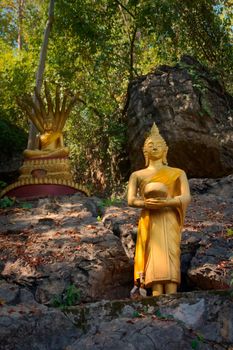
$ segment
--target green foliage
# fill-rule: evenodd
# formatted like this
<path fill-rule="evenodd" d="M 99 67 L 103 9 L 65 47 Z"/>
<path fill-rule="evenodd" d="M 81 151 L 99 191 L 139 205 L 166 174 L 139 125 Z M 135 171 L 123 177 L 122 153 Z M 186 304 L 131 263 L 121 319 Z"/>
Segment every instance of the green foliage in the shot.
<path fill-rule="evenodd" d="M 201 334 L 197 333 L 197 339 L 202 342 L 205 340 L 204 336 Z"/>
<path fill-rule="evenodd" d="M 66 291 L 66 294 L 64 299 L 65 303 L 67 306 L 71 306 L 80 301 L 81 293 L 82 292 L 73 285 L 69 285 Z"/>
<path fill-rule="evenodd" d="M 0 199 L 0 208 L 5 209 L 3 208 L 11 207 L 15 204 L 15 200 L 6 196 L 4 196 L 4 197 Z"/>
<path fill-rule="evenodd" d="M 99 201 L 97 205 L 98 211 L 97 221 L 101 222 L 102 220 L 102 216 L 105 211 L 106 208 L 112 206 L 118 206 L 122 204 L 122 199 L 113 197 L 111 198 L 105 198 Z"/>
<path fill-rule="evenodd" d="M 233 235 L 233 229 L 232 228 L 228 228 L 226 233 L 227 233 L 228 238 L 229 237 L 232 237 Z"/>
<path fill-rule="evenodd" d="M 0 180 L 0 191 L 5 187 L 7 186 L 7 183 L 3 181 Z"/>
<path fill-rule="evenodd" d="M 141 315 L 138 311 L 134 310 L 133 315 L 134 318 L 138 318 L 142 316 Z"/>
<path fill-rule="evenodd" d="M 122 204 L 122 199 L 116 198 L 108 198 L 101 200 L 101 204 L 100 205 L 104 208 L 111 206 L 118 205 Z"/>
<path fill-rule="evenodd" d="M 24 202 L 20 203 L 14 198 L 11 198 L 7 196 L 4 196 L 4 197 L 0 199 L 0 208 L 4 209 L 10 207 L 17 204 L 20 208 L 25 209 L 30 209 L 32 208 L 32 204 L 28 202 Z M 4 188 L 7 184 L 2 181 L 0 181 L 0 187 L 1 189 L 1 183 Z"/>
<path fill-rule="evenodd" d="M 79 303 L 81 298 L 81 291 L 74 286 L 76 285 L 70 284 L 67 288 L 64 294 L 64 295 L 59 296 L 55 296 L 52 303 L 53 306 L 56 307 L 63 309 L 67 308 L 67 307 L 75 305 Z"/>
<path fill-rule="evenodd" d="M 199 348 L 200 343 L 203 343 L 205 339 L 204 339 L 203 335 L 199 334 L 196 334 L 196 338 L 192 340 L 191 345 L 192 349 L 194 349 L 194 350 Z"/>
<path fill-rule="evenodd" d="M 27 140 L 27 136 L 25 132 L 21 129 L 17 127 L 5 119 L 0 119 L 0 132 L 1 136 L 0 141 L 0 148 L 3 153 L 7 155 L 11 155 L 15 152 L 19 152 L 26 148 Z"/>
<path fill-rule="evenodd" d="M 198 348 L 199 343 L 197 339 L 193 339 L 195 340 L 192 340 L 191 345 L 192 349 L 197 350 L 195 349 L 199 349 Z"/>
<path fill-rule="evenodd" d="M 155 314 L 157 318 L 158 317 L 159 319 L 166 320 L 173 320 L 174 318 L 174 316 L 169 314 L 162 314 L 160 310 L 157 310 Z"/>
<path fill-rule="evenodd" d="M 31 209 L 32 208 L 32 204 L 28 202 L 24 202 L 20 204 L 20 207 L 23 209 Z"/>

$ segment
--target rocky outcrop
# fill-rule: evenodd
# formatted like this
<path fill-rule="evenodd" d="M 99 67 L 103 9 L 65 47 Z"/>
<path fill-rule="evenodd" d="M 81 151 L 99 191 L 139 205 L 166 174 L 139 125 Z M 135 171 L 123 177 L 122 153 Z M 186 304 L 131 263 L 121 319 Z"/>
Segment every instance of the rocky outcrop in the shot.
<path fill-rule="evenodd" d="M 36 303 L 33 298 L 27 290 L 23 289 L 20 290 L 18 286 L 14 285 L 7 286 L 6 284 L 0 282 L 0 350 L 34 350 L 38 349 L 63 350 L 76 339 L 81 333 L 62 312 L 54 308 L 49 308 L 43 305 Z M 11 297 L 15 292 L 16 298 L 12 300 L 9 296 L 9 292 Z"/>
<path fill-rule="evenodd" d="M 127 115 L 129 142 L 129 154 L 132 170 L 144 167 L 142 148 L 145 136 L 154 121 L 157 125 L 169 146 L 168 160 L 169 165 L 179 167 L 185 170 L 189 177 L 210 177 L 215 178 L 230 174 L 233 170 L 233 138 L 232 134 L 233 120 L 233 98 L 226 93 L 221 85 L 209 71 L 192 58 L 184 56 L 180 63 L 173 67 L 165 66 L 158 67 L 154 72 L 136 79 L 129 84 L 128 95 Z"/>
<path fill-rule="evenodd" d="M 182 253 L 181 260 L 182 283 L 178 295 L 149 298 L 150 290 L 146 299 L 129 299 L 130 291 L 133 285 L 133 260 L 137 230 L 137 223 L 140 210 L 129 208 L 124 200 L 115 204 L 109 200 L 110 207 L 106 207 L 107 202 L 94 197 L 85 197 L 80 194 L 25 202 L 16 202 L 12 208 L 0 209 L 0 350 L 28 350 L 47 349 L 51 350 L 144 349 L 189 349 L 212 350 L 230 349 L 233 345 L 233 302 L 230 282 L 232 278 L 233 258 L 233 220 L 232 211 L 233 201 L 230 190 L 233 176 L 215 180 L 201 179 L 192 179 L 190 182 L 193 198 L 186 217 L 181 246 Z M 201 289 L 206 291 L 190 292 Z M 215 291 L 220 288 L 226 291 Z"/>
<path fill-rule="evenodd" d="M 0 283 L 0 295 L 5 297 L 4 302 L 1 298 L 0 313 L 0 350 L 36 350 L 40 349 L 59 350 L 104 350 L 117 349 L 128 350 L 165 349 L 177 350 L 184 349 L 216 350 L 231 349 L 233 344 L 233 300 L 230 293 L 220 292 L 194 292 L 156 298 L 148 298 L 140 300 L 129 300 L 103 301 L 85 304 L 60 310 L 41 305 L 32 300 L 29 293 L 15 285 L 10 287 L 11 295 L 6 295 L 4 283 Z"/>
<path fill-rule="evenodd" d="M 83 326 L 86 333 L 79 339 L 70 346 L 69 345 L 67 350 L 95 350 L 120 349 L 124 350 L 151 349 L 155 350 L 160 349 L 168 350 L 193 349 L 207 350 L 218 349 L 230 349 L 233 342 L 233 335 L 232 331 L 233 323 L 233 301 L 231 296 L 226 294 L 220 293 L 205 294 L 201 293 L 188 293 L 183 295 L 161 297 L 157 299 L 150 298 L 135 302 L 123 302 L 119 301 L 110 303 L 105 301 L 98 303 L 68 310 L 67 314 L 70 319 L 77 324 Z"/>
<path fill-rule="evenodd" d="M 103 298 L 109 299 L 126 297 L 129 293 L 129 280 L 132 285 L 133 267 L 132 262 L 126 254 L 120 239 L 110 230 L 105 227 L 101 221 L 97 221 L 98 213 L 98 199 L 95 205 L 95 198 L 89 199 L 79 194 L 57 198 L 43 199 L 32 201 L 23 208 L 24 202 L 16 203 L 16 207 L 4 212 L 0 219 L 0 239 L 1 243 L 0 260 L 0 268 L 1 276 L 6 280 L 25 286 L 34 293 L 36 301 L 43 304 L 53 304 L 54 300 L 63 296 L 70 285 L 74 285 L 81 293 L 79 301 L 99 300 Z"/>
<path fill-rule="evenodd" d="M 120 204 L 104 207 L 104 202 L 94 197 L 88 198 L 79 194 L 69 196 L 35 200 L 28 203 L 18 202 L 10 209 L 0 210 L 0 269 L 1 277 L 6 281 L 20 285 L 30 291 L 37 302 L 48 305 L 53 305 L 58 299 L 62 303 L 70 286 L 74 286 L 80 293 L 78 302 L 89 302 L 104 299 L 111 299 L 128 297 L 133 284 L 133 261 L 137 231 L 137 224 L 140 213 L 139 209 L 129 208 L 123 199 Z M 233 223 L 232 208 L 233 202 L 229 188 L 232 180 L 232 175 L 220 180 L 194 179 L 190 181 L 193 198 L 187 213 L 181 244 L 181 261 L 182 283 L 179 291 L 189 291 L 195 289 L 229 289 L 233 262 L 232 252 L 233 248 Z"/>
<path fill-rule="evenodd" d="M 181 244 L 181 272 L 182 276 L 180 290 L 183 291 L 202 289 L 208 290 L 213 289 L 228 289 L 232 278 L 233 260 L 233 198 L 232 193 L 233 175 L 219 179 L 191 179 L 190 184 L 192 199 L 188 209 L 183 230 Z M 131 208 L 121 208 L 112 206 L 107 208 L 103 217 L 103 222 L 106 227 L 114 232 L 121 240 L 125 251 L 128 257 L 132 258 L 134 254 L 137 230 L 137 222 L 140 214 L 140 210 Z"/>

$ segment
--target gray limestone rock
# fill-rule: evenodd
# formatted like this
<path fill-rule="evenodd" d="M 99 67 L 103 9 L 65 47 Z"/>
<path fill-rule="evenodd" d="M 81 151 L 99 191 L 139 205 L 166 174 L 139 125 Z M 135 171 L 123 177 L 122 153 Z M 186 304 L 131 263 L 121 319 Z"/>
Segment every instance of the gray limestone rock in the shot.
<path fill-rule="evenodd" d="M 139 77 L 130 83 L 128 90 L 127 119 L 128 123 L 129 153 L 132 170 L 143 168 L 144 164 L 142 149 L 146 134 L 150 129 L 153 122 L 157 124 L 169 147 L 168 158 L 168 164 L 185 170 L 189 177 L 219 177 L 233 173 L 233 138 L 232 134 L 233 120 L 232 110 L 233 106 L 233 97 L 227 94 L 220 83 L 210 73 L 206 68 L 190 57 L 185 56 L 181 59 L 180 63 L 173 67 L 165 66 L 160 66 L 152 73 Z"/>
<path fill-rule="evenodd" d="M 37 301 L 44 304 L 53 304 L 55 299 L 65 297 L 66 292 L 70 285 L 74 285 L 80 292 L 80 301 L 91 301 L 103 298 L 120 298 L 128 296 L 131 288 L 133 272 L 132 258 L 128 257 L 124 249 L 120 238 L 115 235 L 92 215 L 97 213 L 96 200 L 76 194 L 71 196 L 47 198 L 31 201 L 31 208 L 25 209 L 15 207 L 8 210 L 0 222 L 0 241 L 3 248 L 0 252 L 1 274 L 4 278 L 32 289 Z"/>
<path fill-rule="evenodd" d="M 3 306 L 0 310 L 0 350 L 46 350 L 44 349 L 53 350 L 64 350 L 66 346 L 72 342 L 72 340 L 77 338 L 80 333 L 74 325 L 65 316 L 61 311 L 53 309 L 48 309 L 47 307 L 37 304 L 29 305 L 26 303 L 13 306 Z"/>
<path fill-rule="evenodd" d="M 85 333 L 71 345 L 66 350 L 72 350 L 83 349 L 90 350 L 94 349 L 98 350 L 115 349 L 152 349 L 157 350 L 162 349 L 167 350 L 192 349 L 197 348 L 203 350 L 222 349 L 229 349 L 233 345 L 232 340 L 232 322 L 233 312 L 232 297 L 228 294 L 222 292 L 216 293 L 210 293 L 197 292 L 191 293 L 178 294 L 173 296 L 162 296 L 158 298 L 149 298 L 137 301 L 110 301 L 100 302 L 89 305 L 84 305 L 79 308 L 72 308 L 66 311 L 68 317 L 75 323 L 84 327 Z"/>
<path fill-rule="evenodd" d="M 225 350 L 233 347 L 233 308 L 231 291 L 229 287 L 230 274 L 232 270 L 232 236 L 226 232 L 233 227 L 233 218 L 228 209 L 231 203 L 231 197 L 219 195 L 218 189 L 223 190 L 228 180 L 221 179 L 215 183 L 213 193 L 193 193 L 193 199 L 187 213 L 182 240 L 182 277 L 186 278 L 187 286 L 182 285 L 180 290 L 220 288 L 228 288 L 225 292 L 196 292 L 135 300 L 128 299 L 133 285 L 133 259 L 138 219 L 140 210 L 128 207 L 124 201 L 118 206 L 104 208 L 101 220 L 95 216 L 98 212 L 98 200 L 89 198 L 75 195 L 43 200 L 43 202 L 33 201 L 31 209 L 23 209 L 16 206 L 6 211 L 2 211 L 0 217 L 0 274 L 0 350 L 26 350 L 127 349 L 172 349 Z M 76 288 L 78 296 L 73 303 L 79 305 L 64 308 L 71 286 Z M 212 191 L 213 185 L 212 181 L 205 181 L 205 186 Z M 63 307 L 63 311 L 52 308 L 54 304 Z M 125 300 L 112 300 L 116 298 Z"/>

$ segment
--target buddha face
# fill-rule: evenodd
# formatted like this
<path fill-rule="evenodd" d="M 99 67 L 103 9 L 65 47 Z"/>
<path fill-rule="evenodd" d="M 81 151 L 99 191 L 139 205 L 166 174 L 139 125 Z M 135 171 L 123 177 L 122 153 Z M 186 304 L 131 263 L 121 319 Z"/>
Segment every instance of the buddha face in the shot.
<path fill-rule="evenodd" d="M 153 160 L 162 159 L 165 151 L 165 148 L 163 143 L 157 140 L 157 141 L 150 139 L 146 145 L 145 150 L 146 148 L 147 154 L 149 159 Z"/>
<path fill-rule="evenodd" d="M 53 120 L 52 118 L 48 118 L 45 122 L 44 124 L 44 128 L 45 132 L 49 132 L 53 130 Z"/>
<path fill-rule="evenodd" d="M 167 163 L 167 154 L 168 148 L 165 142 L 162 138 L 154 137 L 148 137 L 145 142 L 144 144 L 143 151 L 145 159 L 145 166 L 148 166 L 149 164 L 149 160 L 157 160 L 162 159 L 162 163 L 166 165 Z"/>

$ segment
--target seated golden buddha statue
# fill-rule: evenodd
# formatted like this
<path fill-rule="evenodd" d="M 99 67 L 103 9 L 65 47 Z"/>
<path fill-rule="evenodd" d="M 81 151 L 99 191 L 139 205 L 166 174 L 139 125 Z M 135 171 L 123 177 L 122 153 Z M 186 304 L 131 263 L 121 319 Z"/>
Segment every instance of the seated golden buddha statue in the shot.
<path fill-rule="evenodd" d="M 35 102 L 31 96 L 27 95 L 22 99 L 18 101 L 19 105 L 25 110 L 28 116 L 39 131 L 36 141 L 36 149 L 26 149 L 24 152 L 25 159 L 52 157 L 63 157 L 67 156 L 69 152 L 68 148 L 64 146 L 62 131 L 70 111 L 77 99 L 77 96 L 73 97 L 66 108 L 66 102 L 67 98 L 66 94 L 61 104 L 60 99 L 59 88 L 57 87 L 55 105 L 54 107 L 51 96 L 46 83 L 45 84 L 45 94 L 47 105 L 47 109 L 44 101 L 39 94 L 35 91 L 36 100 Z"/>
<path fill-rule="evenodd" d="M 128 188 L 128 203 L 130 206 L 142 208 L 141 215 L 139 221 L 136 248 L 134 263 L 134 275 L 135 285 L 139 285 L 148 288 L 152 288 L 153 296 L 157 296 L 163 293 L 175 293 L 180 282 L 180 248 L 181 232 L 183 225 L 186 208 L 190 201 L 190 194 L 188 181 L 185 172 L 180 169 L 167 166 L 167 154 L 168 148 L 165 141 L 159 133 L 158 127 L 154 124 L 149 135 L 145 141 L 143 151 L 147 168 L 133 172 L 130 178 Z"/>
<path fill-rule="evenodd" d="M 37 148 L 33 150 L 27 149 L 23 152 L 24 158 L 29 159 L 33 158 L 56 157 L 63 157 L 68 155 L 69 154 L 69 150 L 68 148 L 64 146 L 63 136 L 61 132 L 57 131 L 54 131 L 52 125 L 52 120 L 48 119 L 44 124 L 44 131 L 37 135 L 36 143 L 37 147 Z"/>
<path fill-rule="evenodd" d="M 77 100 L 77 96 L 72 97 L 67 104 L 68 97 L 66 94 L 61 102 L 59 87 L 57 87 L 55 99 L 53 101 L 46 83 L 45 84 L 45 100 L 39 95 L 35 89 L 35 96 L 25 95 L 22 99 L 18 100 L 19 105 L 27 114 L 39 132 L 36 137 L 35 148 L 33 149 L 27 149 L 23 152 L 24 158 L 24 162 L 20 169 L 20 174 L 19 181 L 37 184 L 39 180 L 42 183 L 55 183 L 58 181 L 72 181 L 72 176 L 70 164 L 68 157 L 69 153 L 69 149 L 64 145 L 62 130 L 73 105 Z"/>
<path fill-rule="evenodd" d="M 63 100 L 61 99 L 59 87 L 56 88 L 56 95 L 53 101 L 48 88 L 45 82 L 45 96 L 44 100 L 36 90 L 33 98 L 31 95 L 26 95 L 18 101 L 19 106 L 22 108 L 39 132 L 36 139 L 32 138 L 29 144 L 33 144 L 33 149 L 29 149 L 30 147 L 24 151 L 24 160 L 22 165 L 19 170 L 20 175 L 17 181 L 6 187 L 0 196 L 9 195 L 14 197 L 27 199 L 32 198 L 38 198 L 46 196 L 68 195 L 79 191 L 89 196 L 89 191 L 84 187 L 74 182 L 69 157 L 69 149 L 64 146 L 62 130 L 73 106 L 78 99 L 77 95 L 71 97 L 65 94 Z"/>

